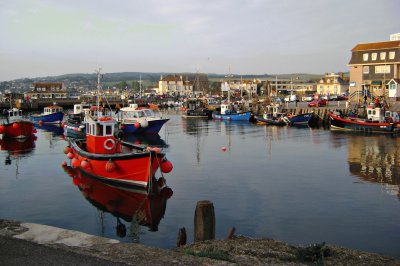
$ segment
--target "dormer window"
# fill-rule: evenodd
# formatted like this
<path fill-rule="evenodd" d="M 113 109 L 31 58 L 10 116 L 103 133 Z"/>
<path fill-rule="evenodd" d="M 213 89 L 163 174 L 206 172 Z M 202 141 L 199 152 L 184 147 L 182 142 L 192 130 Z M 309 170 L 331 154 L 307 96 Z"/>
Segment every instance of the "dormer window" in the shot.
<path fill-rule="evenodd" d="M 389 54 L 389 59 L 392 60 L 395 58 L 395 51 L 390 51 Z"/>
<path fill-rule="evenodd" d="M 377 53 L 372 53 L 371 58 L 373 61 L 376 61 L 377 57 Z"/>
<path fill-rule="evenodd" d="M 369 55 L 368 53 L 364 53 L 363 56 L 363 61 L 368 61 Z"/>
<path fill-rule="evenodd" d="M 385 60 L 386 58 L 386 52 L 381 52 L 380 55 L 380 60 Z"/>

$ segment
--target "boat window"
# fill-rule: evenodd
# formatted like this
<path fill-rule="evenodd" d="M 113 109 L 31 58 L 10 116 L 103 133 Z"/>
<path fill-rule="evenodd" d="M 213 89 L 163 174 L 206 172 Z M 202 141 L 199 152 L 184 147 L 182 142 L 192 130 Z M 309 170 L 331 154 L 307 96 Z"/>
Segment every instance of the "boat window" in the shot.
<path fill-rule="evenodd" d="M 96 136 L 103 136 L 104 135 L 103 132 L 103 125 L 97 125 L 97 126 L 96 130 L 97 128 Z"/>
<path fill-rule="evenodd" d="M 153 114 L 151 110 L 144 110 L 145 115 L 149 117 L 152 116 L 153 116 Z"/>
<path fill-rule="evenodd" d="M 106 135 L 112 135 L 112 127 L 114 126 L 109 125 L 105 126 L 106 128 Z"/>

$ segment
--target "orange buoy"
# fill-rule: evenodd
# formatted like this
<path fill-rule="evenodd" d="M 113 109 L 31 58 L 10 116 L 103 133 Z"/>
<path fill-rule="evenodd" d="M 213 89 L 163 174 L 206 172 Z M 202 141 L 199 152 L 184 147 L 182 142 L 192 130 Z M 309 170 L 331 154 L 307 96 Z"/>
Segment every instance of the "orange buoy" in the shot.
<path fill-rule="evenodd" d="M 160 166 L 161 171 L 164 173 L 168 173 L 172 171 L 173 167 L 172 163 L 169 161 L 165 159 L 166 160 L 163 160 Z"/>
<path fill-rule="evenodd" d="M 73 158 L 71 164 L 73 165 L 71 166 L 75 168 L 80 166 L 80 162 L 78 158 Z"/>
<path fill-rule="evenodd" d="M 13 123 L 12 127 L 15 129 L 18 129 L 19 128 L 19 124 L 17 123 Z"/>
<path fill-rule="evenodd" d="M 134 125 L 135 128 L 139 128 L 140 127 L 140 123 L 138 122 L 137 121 Z"/>
<path fill-rule="evenodd" d="M 65 166 L 67 166 L 67 162 L 65 161 L 63 161 L 62 164 L 63 168 Z"/>
<path fill-rule="evenodd" d="M 39 122 L 40 127 L 41 126 L 43 125 L 43 121 L 41 119 Z"/>
<path fill-rule="evenodd" d="M 81 160 L 80 166 L 85 169 L 89 168 L 90 166 L 90 164 L 88 160 L 83 160 L 82 162 Z"/>
<path fill-rule="evenodd" d="M 116 165 L 111 159 L 106 163 L 105 168 L 106 172 L 112 172 L 116 169 Z"/>
<path fill-rule="evenodd" d="M 122 130 L 125 129 L 125 125 L 123 124 L 122 123 L 120 127 Z"/>
<path fill-rule="evenodd" d="M 81 180 L 79 179 L 81 178 L 75 177 L 72 178 L 73 185 L 78 186 L 79 185 Z"/>
<path fill-rule="evenodd" d="M 73 153 L 71 152 L 70 151 L 67 155 L 68 160 L 69 159 L 73 159 L 75 157 Z"/>
<path fill-rule="evenodd" d="M 72 149 L 68 146 L 67 145 L 64 149 L 64 154 L 67 154 L 71 152 L 72 154 Z"/>
<path fill-rule="evenodd" d="M 224 152 L 228 149 L 224 146 L 220 148 L 222 149 L 221 150 Z"/>

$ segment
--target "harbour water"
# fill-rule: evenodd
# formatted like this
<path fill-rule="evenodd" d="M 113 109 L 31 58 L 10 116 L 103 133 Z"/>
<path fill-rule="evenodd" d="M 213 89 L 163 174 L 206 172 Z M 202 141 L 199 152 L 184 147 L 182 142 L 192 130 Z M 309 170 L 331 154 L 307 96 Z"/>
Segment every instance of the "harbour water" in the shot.
<path fill-rule="evenodd" d="M 159 136 L 137 138 L 130 135 L 129 141 L 163 147 L 167 157 L 174 165 L 173 171 L 165 176 L 175 194 L 165 202 L 150 203 L 161 218 L 157 227 L 148 228 L 129 221 L 129 217 L 118 219 L 110 213 L 116 208 L 115 200 L 103 205 L 95 200 L 96 193 L 105 188 L 91 182 L 77 184 L 60 164 L 68 159 L 62 151 L 67 144 L 58 127 L 38 128 L 37 140 L 27 143 L 10 143 L 3 140 L 1 144 L 0 159 L 0 218 L 45 224 L 107 237 L 127 242 L 138 242 L 151 246 L 170 248 L 175 246 L 179 228 L 186 227 L 189 243 L 193 241 L 193 221 L 196 202 L 202 200 L 211 200 L 214 204 L 216 219 L 216 238 L 225 239 L 231 227 L 236 227 L 236 234 L 257 237 L 271 238 L 293 244 L 307 245 L 324 242 L 349 248 L 375 252 L 400 258 L 400 138 L 380 135 L 342 134 L 323 129 L 264 126 L 242 122 L 233 122 L 182 118 L 178 111 L 170 110 L 168 116 L 170 120 L 163 128 Z M 136 196 L 116 191 L 111 192 L 131 199 Z M 126 226 L 126 235 L 119 232 L 121 223 Z M 128 201 L 128 208 L 133 209 L 134 203 Z"/>

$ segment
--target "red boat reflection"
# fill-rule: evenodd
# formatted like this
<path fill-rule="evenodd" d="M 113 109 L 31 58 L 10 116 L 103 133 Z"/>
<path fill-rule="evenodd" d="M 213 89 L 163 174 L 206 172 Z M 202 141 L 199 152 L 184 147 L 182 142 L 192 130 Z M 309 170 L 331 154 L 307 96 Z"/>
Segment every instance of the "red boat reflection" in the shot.
<path fill-rule="evenodd" d="M 131 222 L 139 225 L 148 227 L 150 231 L 158 231 L 158 226 L 165 213 L 167 200 L 171 197 L 173 193 L 171 189 L 165 185 L 165 179 L 161 178 L 158 181 L 158 191 L 148 195 L 147 190 L 136 190 L 108 185 L 92 177 L 86 175 L 78 169 L 67 166 L 63 166 L 64 169 L 72 179 L 73 184 L 78 187 L 84 197 L 93 205 L 101 211 L 108 212 L 117 218 L 117 235 L 123 238 L 126 234 L 126 230 L 125 225 L 118 219 L 121 218 L 127 222 Z"/>
<path fill-rule="evenodd" d="M 35 142 L 36 138 L 37 137 L 33 136 L 29 138 L 20 139 L 10 138 L 6 138 L 0 139 L 0 150 L 4 151 L 8 151 L 9 155 L 6 157 L 5 164 L 7 165 L 11 164 L 11 157 L 15 157 L 16 158 L 29 153 L 35 148 Z"/>

